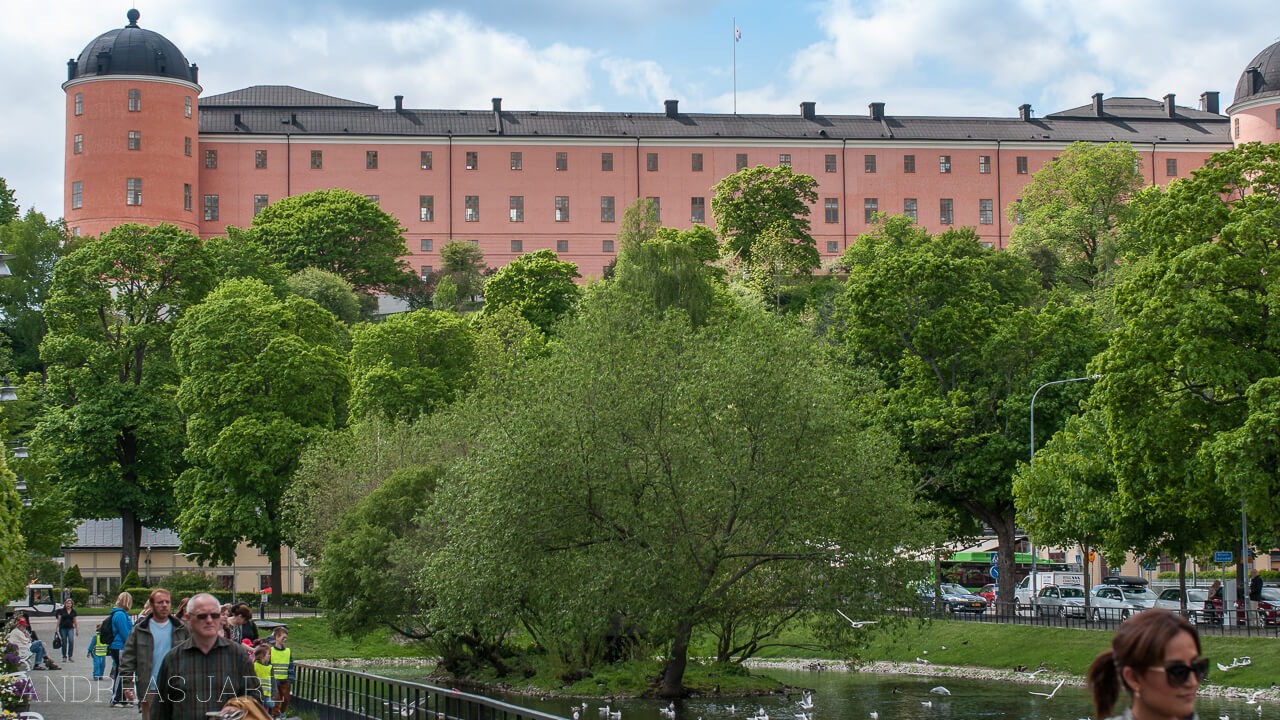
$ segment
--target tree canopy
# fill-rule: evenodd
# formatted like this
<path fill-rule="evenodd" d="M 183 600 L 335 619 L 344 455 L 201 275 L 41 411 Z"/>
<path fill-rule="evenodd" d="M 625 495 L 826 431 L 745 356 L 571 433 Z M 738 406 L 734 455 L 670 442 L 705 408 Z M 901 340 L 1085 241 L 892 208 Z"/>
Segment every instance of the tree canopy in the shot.
<path fill-rule="evenodd" d="M 546 333 L 552 325 L 571 310 L 582 295 L 582 290 L 574 280 L 581 277 L 576 263 L 561 261 L 553 250 L 544 249 L 522 255 L 492 275 L 484 285 L 485 306 L 484 313 L 491 313 L 508 306 L 514 307 L 532 324 Z"/>
<path fill-rule="evenodd" d="M 7 263 L 12 276 L 0 279 L 0 330 L 8 337 L 13 354 L 15 368 L 21 373 L 40 372 L 43 368 L 39 356 L 39 347 L 48 328 L 41 310 L 48 299 L 55 263 L 78 245 L 77 239 L 68 237 L 63 221 L 51 221 L 32 209 L 22 218 L 0 225 L 0 252 L 14 255 Z"/>
<path fill-rule="evenodd" d="M 757 245 L 768 231 L 790 242 L 791 266 L 806 272 L 820 266 L 820 259 L 816 244 L 810 233 L 809 207 L 817 201 L 817 181 L 808 175 L 794 173 L 788 164 L 773 168 L 761 166 L 744 169 L 726 177 L 713 188 L 712 209 L 724 254 L 749 267 L 757 265 Z"/>
<path fill-rule="evenodd" d="M 287 284 L 290 292 L 301 297 L 311 300 L 334 315 L 341 322 L 351 326 L 360 319 L 360 303 L 351 283 L 337 274 L 316 268 L 305 268 L 288 277 Z"/>
<path fill-rule="evenodd" d="M 475 340 L 473 332 L 464 321 L 451 313 L 432 310 L 418 310 L 388 317 L 380 323 L 361 326 L 356 329 L 349 360 L 352 386 L 351 409 L 356 417 L 380 416 L 384 418 L 412 420 L 451 402 L 470 386 L 475 355 Z"/>
<path fill-rule="evenodd" d="M 650 239 L 636 241 L 624 246 L 618 255 L 613 284 L 624 291 L 645 299 L 645 303 L 661 312 L 671 308 L 677 308 L 687 313 L 692 324 L 698 328 L 706 323 L 716 303 L 725 301 L 723 269 L 708 264 L 719 258 L 719 250 L 714 233 L 708 227 L 696 226 L 687 230 L 658 228 Z"/>
<path fill-rule="evenodd" d="M 4 225 L 17 219 L 20 213 L 20 209 L 17 203 L 14 191 L 8 187 L 6 180 L 0 177 L 0 225 Z"/>
<path fill-rule="evenodd" d="M 22 503 L 16 486 L 17 478 L 7 466 L 5 457 L 8 452 L 0 452 L 0 598 L 8 599 L 21 595 L 26 581 L 27 559 L 26 547 L 19 523 L 19 519 L 22 509 Z"/>
<path fill-rule="evenodd" d="M 459 304 L 471 302 L 472 297 L 481 294 L 484 286 L 482 274 L 485 268 L 483 251 L 477 245 L 467 241 L 453 240 L 444 244 L 440 249 L 441 275 L 449 276 L 457 289 L 457 300 Z"/>

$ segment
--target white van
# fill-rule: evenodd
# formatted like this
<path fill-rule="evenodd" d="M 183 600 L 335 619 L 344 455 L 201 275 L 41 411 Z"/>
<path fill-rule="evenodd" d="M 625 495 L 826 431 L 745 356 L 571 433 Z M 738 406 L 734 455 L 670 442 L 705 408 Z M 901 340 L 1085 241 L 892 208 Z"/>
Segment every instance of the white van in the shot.
<path fill-rule="evenodd" d="M 1047 586 L 1054 585 L 1060 586 L 1067 585 L 1083 585 L 1083 573 L 1079 572 L 1049 571 L 1041 571 L 1033 574 L 1029 574 L 1017 583 L 1015 587 L 1015 606 L 1017 611 L 1030 610 L 1034 607 L 1034 599 L 1039 590 Z M 1034 575 L 1035 586 L 1034 591 L 1032 585 Z"/>

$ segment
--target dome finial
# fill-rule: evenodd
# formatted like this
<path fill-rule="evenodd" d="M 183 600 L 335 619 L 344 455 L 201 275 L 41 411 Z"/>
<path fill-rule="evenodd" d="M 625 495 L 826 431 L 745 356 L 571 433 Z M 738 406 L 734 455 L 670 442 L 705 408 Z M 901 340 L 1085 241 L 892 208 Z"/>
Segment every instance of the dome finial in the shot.
<path fill-rule="evenodd" d="M 129 21 L 128 27 L 137 27 L 137 22 L 140 16 L 140 12 L 135 8 L 131 8 L 127 13 L 127 18 Z"/>

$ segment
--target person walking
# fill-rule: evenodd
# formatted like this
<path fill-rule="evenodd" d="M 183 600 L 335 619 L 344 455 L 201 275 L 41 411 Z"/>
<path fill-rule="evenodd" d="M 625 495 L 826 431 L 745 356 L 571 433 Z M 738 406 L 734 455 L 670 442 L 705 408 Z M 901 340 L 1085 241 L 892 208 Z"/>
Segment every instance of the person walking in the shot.
<path fill-rule="evenodd" d="M 176 646 L 163 658 L 156 676 L 157 692 L 151 710 L 151 720 L 203 720 L 208 713 L 227 709 L 235 698 L 246 698 L 261 710 L 264 704 L 260 683 L 250 660 L 242 647 L 221 636 L 220 616 L 217 598 L 207 593 L 193 596 L 188 605 L 190 641 Z"/>
<path fill-rule="evenodd" d="M 1248 595 L 1249 604 L 1248 609 L 1250 615 L 1256 614 L 1258 604 L 1262 599 L 1263 581 L 1256 566 L 1251 572 Z M 1262 625 L 1261 618 L 1259 624 Z"/>
<path fill-rule="evenodd" d="M 96 681 L 103 679 L 105 671 L 105 663 L 107 656 L 107 645 L 102 639 L 100 633 L 95 632 L 88 645 L 87 656 L 92 662 L 92 679 Z"/>
<path fill-rule="evenodd" d="M 171 614 L 171 596 L 168 590 L 158 588 L 150 593 L 148 603 L 151 609 L 150 615 L 142 618 L 134 627 L 124 646 L 121 657 L 121 671 L 126 697 L 137 697 L 142 720 L 150 720 L 152 704 L 156 695 L 156 679 L 162 661 L 171 649 L 189 641 L 189 629 L 183 622 Z"/>
<path fill-rule="evenodd" d="M 273 718 L 285 716 L 290 705 L 292 684 L 296 674 L 291 652 L 287 647 L 288 634 L 285 626 L 278 626 L 273 629 L 270 656 L 274 689 L 273 694 L 274 706 L 271 710 Z"/>
<path fill-rule="evenodd" d="M 1197 692 L 1207 676 L 1210 661 L 1201 655 L 1200 641 L 1195 627 L 1179 615 L 1164 609 L 1149 609 L 1136 614 L 1122 622 L 1111 643 L 1111 648 L 1098 655 L 1087 671 L 1086 680 L 1098 719 L 1127 720 L 1163 720 L 1168 719 L 1197 720 L 1195 705 Z M 1123 713 L 1112 715 L 1122 689 L 1130 696 L 1130 703 Z"/>
<path fill-rule="evenodd" d="M 129 614 L 133 601 L 132 595 L 127 592 L 121 592 L 117 597 L 108 619 L 111 632 L 111 638 L 108 648 L 108 655 L 113 661 L 111 675 L 113 683 L 111 702 L 111 707 L 126 707 L 130 704 L 124 699 L 120 677 L 120 671 L 121 651 L 133 627 Z"/>
<path fill-rule="evenodd" d="M 55 611 L 55 616 L 57 620 L 57 631 L 61 646 L 60 650 L 64 662 L 73 662 L 74 638 L 78 633 L 77 613 L 73 606 L 73 601 L 68 597 L 62 607 Z"/>

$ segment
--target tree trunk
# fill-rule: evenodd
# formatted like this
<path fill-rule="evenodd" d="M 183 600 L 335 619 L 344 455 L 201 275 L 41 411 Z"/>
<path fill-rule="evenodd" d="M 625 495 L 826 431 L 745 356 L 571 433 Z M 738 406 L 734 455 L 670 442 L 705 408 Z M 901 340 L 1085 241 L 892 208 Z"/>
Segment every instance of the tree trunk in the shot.
<path fill-rule="evenodd" d="M 1180 600 L 1180 610 L 1185 618 L 1187 609 L 1186 586 L 1186 552 L 1180 551 L 1178 556 L 1179 562 L 1179 567 L 1178 572 L 1179 578 Z"/>
<path fill-rule="evenodd" d="M 688 621 L 682 621 L 678 623 L 671 647 L 671 652 L 664 665 L 661 684 L 658 693 L 658 697 L 665 698 L 675 698 L 683 696 L 683 675 L 687 665 L 688 651 L 692 629 L 692 623 Z"/>
<path fill-rule="evenodd" d="M 1085 597 L 1084 596 L 1085 621 L 1089 619 L 1091 605 L 1090 598 L 1091 579 L 1090 574 L 1091 564 L 1089 561 L 1090 548 L 1089 539 L 1080 545 L 1082 550 L 1081 560 L 1081 564 Z"/>
<path fill-rule="evenodd" d="M 142 529 L 142 525 L 136 513 L 128 509 L 121 509 L 122 534 L 121 538 L 120 577 L 122 583 L 130 570 L 138 570 L 139 548 Z"/>
<path fill-rule="evenodd" d="M 996 535 L 998 544 L 997 552 L 999 612 L 1016 613 L 1015 585 L 1016 562 L 1014 541 L 1015 511 L 1011 508 L 1005 512 L 989 514 L 988 521 Z"/>
<path fill-rule="evenodd" d="M 282 577 L 281 546 L 277 546 L 269 552 L 271 564 L 271 591 L 272 589 L 271 601 L 276 604 L 282 603 Z"/>

